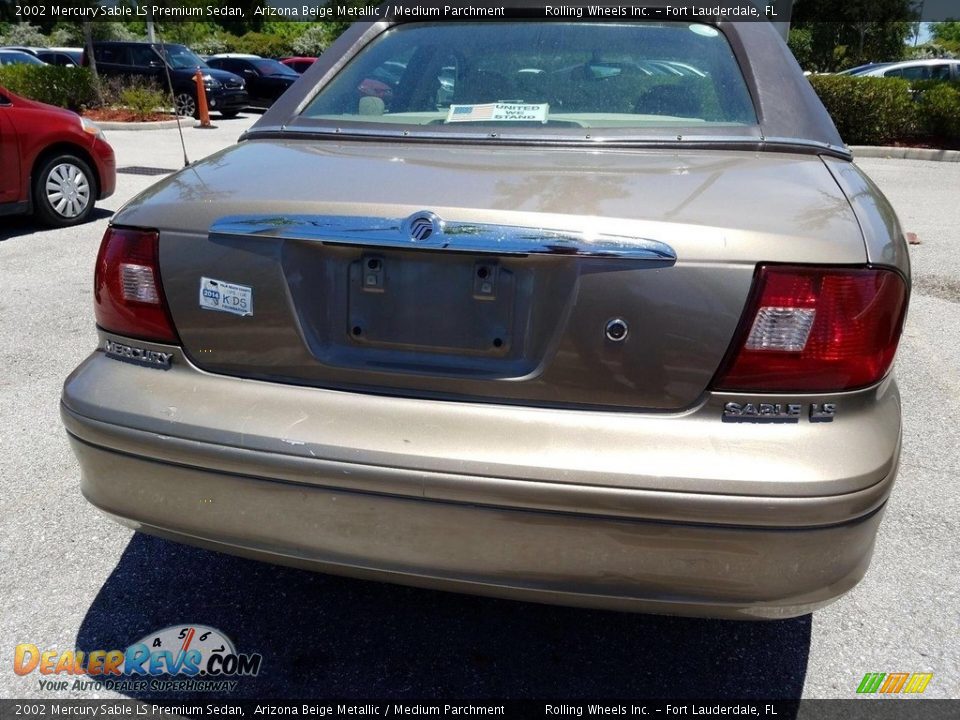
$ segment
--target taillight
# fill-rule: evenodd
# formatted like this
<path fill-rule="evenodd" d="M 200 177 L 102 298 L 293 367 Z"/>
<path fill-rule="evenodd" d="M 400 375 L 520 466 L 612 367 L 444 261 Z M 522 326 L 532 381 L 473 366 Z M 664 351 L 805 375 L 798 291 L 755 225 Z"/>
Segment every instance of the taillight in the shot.
<path fill-rule="evenodd" d="M 715 389 L 729 391 L 842 391 L 870 385 L 884 377 L 893 362 L 901 332 L 906 308 L 906 283 L 896 271 L 871 268 L 825 268 L 790 266 L 760 266 L 750 300 L 729 355 L 714 384 Z"/>
<path fill-rule="evenodd" d="M 160 281 L 158 254 L 158 232 L 151 230 L 114 227 L 108 227 L 102 240 L 96 263 L 94 285 L 96 323 L 105 330 L 133 338 L 164 343 L 179 343 L 171 320 Z"/>

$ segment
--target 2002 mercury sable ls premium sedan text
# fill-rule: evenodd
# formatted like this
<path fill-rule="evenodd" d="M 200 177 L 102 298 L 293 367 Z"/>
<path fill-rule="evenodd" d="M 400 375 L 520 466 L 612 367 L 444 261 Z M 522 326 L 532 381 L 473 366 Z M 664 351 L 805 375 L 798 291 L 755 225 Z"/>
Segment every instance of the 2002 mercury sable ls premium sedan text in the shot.
<path fill-rule="evenodd" d="M 863 577 L 896 472 L 900 442 L 900 400 L 891 370 L 909 295 L 909 256 L 889 203 L 856 166 L 786 46 L 767 24 L 508 22 L 356 24 L 235 145 L 152 186 L 117 213 L 103 240 L 95 272 L 95 307 L 102 345 L 66 380 L 61 414 L 82 468 L 82 491 L 94 505 L 138 530 L 226 552 L 337 573 L 500 596 L 600 607 L 728 617 L 769 618 L 803 614 L 838 597 Z"/>

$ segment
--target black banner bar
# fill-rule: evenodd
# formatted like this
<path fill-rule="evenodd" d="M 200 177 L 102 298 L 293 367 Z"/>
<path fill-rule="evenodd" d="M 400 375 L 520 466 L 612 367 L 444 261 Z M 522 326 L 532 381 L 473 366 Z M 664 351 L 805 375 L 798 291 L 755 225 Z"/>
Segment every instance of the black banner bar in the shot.
<path fill-rule="evenodd" d="M 540 0 L 508 0 L 504 2 L 464 2 L 460 0 L 432 0 L 384 2 L 340 2 L 328 0 L 155 0 L 121 3 L 114 0 L 0 0 L 0 20 L 25 22 L 70 21 L 118 22 L 151 19 L 161 22 L 193 22 L 217 20 L 243 20 L 341 22 L 387 20 L 470 21 L 517 19 L 559 20 L 688 21 L 719 19 L 738 22 L 769 21 L 781 22 L 801 18 L 807 21 L 840 22 L 934 22 L 960 18 L 960 4 L 955 0 L 911 0 L 904 6 L 895 8 L 886 3 L 851 4 L 844 0 L 795 0 L 792 4 L 783 0 L 643 0 L 636 2 L 562 0 L 547 2 Z"/>
<path fill-rule="evenodd" d="M 623 700 L 577 701 L 559 700 L 378 700 L 355 699 L 318 700 L 200 700 L 0 700 L 0 720 L 56 720 L 64 718 L 87 718 L 93 720 L 108 718 L 140 718 L 150 720 L 183 717 L 221 720 L 228 717 L 251 720 L 285 717 L 310 718 L 540 718 L 555 719 L 578 718 L 648 718 L 671 720 L 678 718 L 709 719 L 791 720 L 795 718 L 824 720 L 953 720 L 960 716 L 960 700 L 885 699 L 817 700 Z"/>

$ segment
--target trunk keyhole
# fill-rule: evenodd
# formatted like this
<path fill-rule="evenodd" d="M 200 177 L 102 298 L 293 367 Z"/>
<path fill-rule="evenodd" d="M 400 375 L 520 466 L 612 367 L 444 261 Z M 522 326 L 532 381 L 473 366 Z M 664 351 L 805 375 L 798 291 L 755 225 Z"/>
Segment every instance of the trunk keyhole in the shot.
<path fill-rule="evenodd" d="M 626 321 L 620 318 L 615 318 L 608 321 L 605 327 L 605 332 L 606 338 L 612 342 L 621 342 L 626 339 L 629 329 Z"/>

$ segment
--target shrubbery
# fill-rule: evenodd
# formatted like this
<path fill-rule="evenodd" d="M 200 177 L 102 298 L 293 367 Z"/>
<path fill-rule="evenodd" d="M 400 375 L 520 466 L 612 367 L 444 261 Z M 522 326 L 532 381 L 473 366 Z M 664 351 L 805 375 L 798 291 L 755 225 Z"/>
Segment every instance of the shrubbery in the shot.
<path fill-rule="evenodd" d="M 44 46 L 55 45 L 66 39 L 65 33 L 60 32 L 56 38 L 45 36 L 38 27 L 28 23 L 16 23 L 7 28 L 5 32 L 0 32 L 0 46 Z"/>
<path fill-rule="evenodd" d="M 951 83 L 928 81 L 911 85 L 905 80 L 893 78 L 854 77 L 830 75 L 816 75 L 808 78 L 833 119 L 844 141 L 851 145 L 880 145 L 899 140 L 922 137 L 960 141 L 960 88 Z"/>
<path fill-rule="evenodd" d="M 319 56 L 336 38 L 336 34 L 331 31 L 325 24 L 319 23 L 313 25 L 292 42 L 292 54 L 298 56 Z"/>
<path fill-rule="evenodd" d="M 0 67 L 0 84 L 12 92 L 34 100 L 78 111 L 83 107 L 97 103 L 97 94 L 90 71 L 84 68 L 71 68 L 65 67 L 18 64 Z"/>
<path fill-rule="evenodd" d="M 27 98 L 79 112 L 84 108 L 119 105 L 127 108 L 140 117 L 146 117 L 171 106 L 170 94 L 151 81 L 144 78 L 133 77 L 129 78 L 115 77 L 101 79 L 101 101 L 95 89 L 91 72 L 85 68 L 70 68 L 54 66 L 23 65 L 0 66 L 0 84 L 12 92 Z"/>
<path fill-rule="evenodd" d="M 901 79 L 885 78 L 866 78 L 830 75 L 817 75 L 809 77 L 810 81 L 832 118 L 844 141 L 849 145 L 872 144 L 883 144 L 915 134 L 917 127 L 917 109 L 911 95 L 909 82 Z"/>
<path fill-rule="evenodd" d="M 119 104 L 131 110 L 138 119 L 145 119 L 157 112 L 162 111 L 170 106 L 169 95 L 165 93 L 157 86 L 149 83 L 132 83 L 126 87 L 121 89 L 118 94 Z"/>
<path fill-rule="evenodd" d="M 226 35 L 223 39 L 229 47 L 231 52 L 246 53 L 269 58 L 286 56 L 291 54 L 291 42 L 285 38 L 278 35 L 253 32 L 249 32 L 239 37 Z"/>
<path fill-rule="evenodd" d="M 946 138 L 960 142 L 960 85 L 955 83 L 935 82 L 927 82 L 923 86 L 915 85 L 917 111 L 926 134 L 939 138 Z"/>
<path fill-rule="evenodd" d="M 216 35 L 211 36 L 198 40 L 190 44 L 190 48 L 195 52 L 202 55 L 211 55 L 230 51 L 230 46 L 223 37 Z"/>

